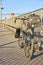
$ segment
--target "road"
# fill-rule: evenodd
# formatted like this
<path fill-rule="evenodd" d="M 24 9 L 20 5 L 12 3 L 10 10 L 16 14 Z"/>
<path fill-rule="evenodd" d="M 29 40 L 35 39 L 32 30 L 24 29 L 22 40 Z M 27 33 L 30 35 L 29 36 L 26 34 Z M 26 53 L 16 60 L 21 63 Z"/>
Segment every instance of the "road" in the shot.
<path fill-rule="evenodd" d="M 0 26 L 0 65 L 43 65 L 43 50 L 42 50 L 38 53 L 34 54 L 31 60 L 29 60 L 29 59 L 25 57 L 24 53 L 24 49 L 22 49 L 18 46 L 17 42 L 18 44 L 17 40 L 19 39 L 15 39 L 14 36 L 14 32 L 13 32 L 5 27 L 4 28 L 1 24 Z"/>

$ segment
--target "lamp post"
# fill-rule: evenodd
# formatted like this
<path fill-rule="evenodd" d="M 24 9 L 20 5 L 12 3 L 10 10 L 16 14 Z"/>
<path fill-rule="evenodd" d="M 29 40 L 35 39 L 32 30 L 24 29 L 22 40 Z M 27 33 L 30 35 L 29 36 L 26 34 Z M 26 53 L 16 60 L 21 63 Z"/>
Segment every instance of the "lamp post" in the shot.
<path fill-rule="evenodd" d="M 0 0 L 0 19 L 2 23 L 2 11 L 3 7 L 2 4 L 2 0 Z"/>
<path fill-rule="evenodd" d="M 2 11 L 3 7 L 1 7 L 0 10 L 1 21 L 2 23 Z"/>

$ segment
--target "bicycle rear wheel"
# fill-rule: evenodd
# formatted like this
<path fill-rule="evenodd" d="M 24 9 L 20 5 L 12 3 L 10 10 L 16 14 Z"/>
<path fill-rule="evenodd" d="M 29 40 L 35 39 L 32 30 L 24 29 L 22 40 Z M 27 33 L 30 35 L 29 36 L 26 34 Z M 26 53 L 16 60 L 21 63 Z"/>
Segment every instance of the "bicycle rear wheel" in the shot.
<path fill-rule="evenodd" d="M 30 59 L 31 59 L 33 55 L 33 47 L 34 45 L 33 40 L 30 42 L 28 42 L 28 46 L 27 47 L 25 42 L 24 48 L 25 56 Z"/>

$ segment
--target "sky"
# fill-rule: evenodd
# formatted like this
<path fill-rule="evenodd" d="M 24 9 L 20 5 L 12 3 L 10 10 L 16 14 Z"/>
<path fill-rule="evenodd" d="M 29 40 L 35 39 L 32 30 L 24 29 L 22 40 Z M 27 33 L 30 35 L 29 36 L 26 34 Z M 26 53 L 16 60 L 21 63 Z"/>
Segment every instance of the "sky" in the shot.
<path fill-rule="evenodd" d="M 4 9 L 3 9 L 2 13 L 4 14 L 8 14 L 13 12 L 14 13 L 17 15 L 21 15 L 20 14 L 29 12 L 35 10 L 42 8 L 43 8 L 43 0 L 2 0 L 2 4 Z"/>

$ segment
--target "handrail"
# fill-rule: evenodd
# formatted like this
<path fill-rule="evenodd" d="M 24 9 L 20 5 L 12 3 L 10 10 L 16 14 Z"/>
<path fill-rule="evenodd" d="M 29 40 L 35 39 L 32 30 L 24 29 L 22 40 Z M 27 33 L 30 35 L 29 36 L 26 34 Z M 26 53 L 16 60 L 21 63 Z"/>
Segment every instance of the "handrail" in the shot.
<path fill-rule="evenodd" d="M 19 28 L 6 24 L 4 24 L 12 28 L 17 29 Z M 24 31 L 25 36 L 27 34 L 24 30 L 20 29 L 23 33 Z M 36 34 L 36 33 L 33 35 L 38 36 L 40 36 Z"/>
<path fill-rule="evenodd" d="M 3 24 L 13 28 L 18 29 L 15 27 L 7 24 Z"/>

